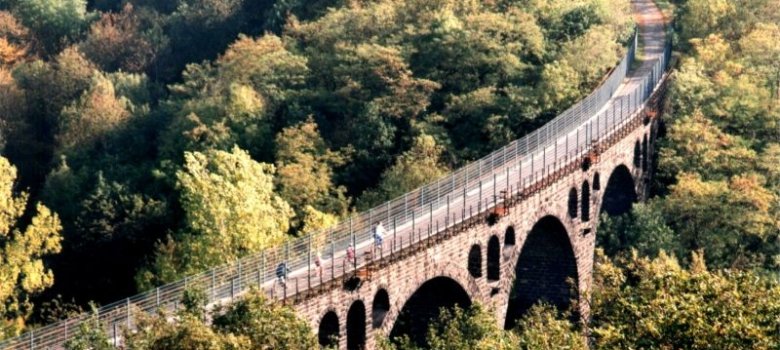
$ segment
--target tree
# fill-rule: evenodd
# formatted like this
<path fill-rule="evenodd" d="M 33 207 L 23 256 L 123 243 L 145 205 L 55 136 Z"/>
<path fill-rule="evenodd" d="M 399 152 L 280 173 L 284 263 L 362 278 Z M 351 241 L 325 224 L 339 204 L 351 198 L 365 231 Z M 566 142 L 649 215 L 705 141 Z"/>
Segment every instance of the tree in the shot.
<path fill-rule="evenodd" d="M 293 207 L 298 217 L 305 221 L 304 211 L 310 207 L 319 211 L 340 216 L 346 214 L 350 200 L 346 196 L 346 187 L 334 185 L 333 178 L 334 174 L 333 167 L 343 165 L 346 159 L 340 153 L 329 150 L 328 146 L 320 136 L 316 123 L 310 119 L 305 122 L 283 129 L 277 136 L 275 141 L 278 193 L 283 198 Z"/>
<path fill-rule="evenodd" d="M 681 28 L 681 36 L 684 43 L 693 38 L 700 38 L 706 36 L 707 34 L 717 32 L 724 25 L 723 21 L 733 15 L 735 10 L 734 4 L 726 0 L 687 0 L 682 5 L 680 9 L 678 26 Z"/>
<path fill-rule="evenodd" d="M 119 13 L 103 13 L 99 20 L 93 23 L 86 38 L 79 46 L 86 56 L 101 67 L 105 71 L 113 71 L 120 70 L 138 73 L 148 71 L 169 40 L 162 32 L 160 20 L 148 11 L 137 12 L 128 2 Z"/>
<path fill-rule="evenodd" d="M 757 155 L 741 137 L 731 135 L 722 131 L 717 125 L 703 115 L 699 110 L 692 115 L 683 117 L 672 121 L 665 139 L 661 141 L 659 164 L 661 175 L 667 178 L 672 178 L 683 171 L 701 174 L 704 178 L 713 180 L 724 179 L 749 171 L 755 167 Z"/>
<path fill-rule="evenodd" d="M 266 348 L 271 349 L 310 349 L 316 347 L 314 335 L 307 322 L 299 318 L 293 309 L 275 303 L 266 299 L 263 293 L 251 290 L 247 296 L 223 309 L 217 311 L 213 321 L 213 329 L 222 334 L 232 334 L 247 339 L 246 349 Z M 273 323 L 274 327 L 267 327 Z"/>
<path fill-rule="evenodd" d="M 53 55 L 68 44 L 76 40 L 87 26 L 92 16 L 87 10 L 87 0 L 30 0 L 14 2 L 13 11 L 17 16 L 35 35 L 48 54 Z"/>
<path fill-rule="evenodd" d="M 778 199 L 777 195 L 764 188 L 763 179 L 755 174 L 738 175 L 726 180 L 708 181 L 695 174 L 683 173 L 677 177 L 677 183 L 670 187 L 670 194 L 658 203 L 668 224 L 678 235 L 685 252 L 702 249 L 706 254 L 709 264 L 721 268 L 727 267 L 746 268 L 760 267 L 775 268 L 780 251 L 778 244 L 778 236 L 780 225 L 773 208 Z"/>
<path fill-rule="evenodd" d="M 309 349 L 317 347 L 312 331 L 304 320 L 298 318 L 293 310 L 288 307 L 273 303 L 267 300 L 257 291 L 250 291 L 246 296 L 231 304 L 206 313 L 202 304 L 195 305 L 199 300 L 188 300 L 187 292 L 182 303 L 186 306 L 176 313 L 177 322 L 170 322 L 167 314 L 145 315 L 140 313 L 135 331 L 124 331 L 126 349 L 137 350 L 191 350 L 195 349 L 212 350 L 290 349 Z M 212 319 L 211 325 L 206 322 L 206 314 Z"/>
<path fill-rule="evenodd" d="M 652 200 L 648 203 L 638 203 L 633 205 L 629 213 L 614 217 L 604 214 L 600 217 L 597 238 L 597 244 L 608 256 L 613 257 L 624 255 L 634 251 L 641 256 L 655 257 L 662 251 L 669 253 L 681 254 L 683 249 L 678 236 L 667 224 L 666 219 L 659 207 L 658 202 L 663 199 Z"/>
<path fill-rule="evenodd" d="M 175 235 L 173 240 L 159 245 L 154 269 L 158 279 L 167 282 L 187 274 L 202 271 L 206 269 L 280 243 L 289 229 L 294 213 L 288 204 L 274 192 L 273 176 L 275 171 L 274 165 L 254 162 L 245 151 L 236 147 L 230 152 L 213 150 L 205 152 L 186 152 L 184 165 L 176 174 L 179 199 L 184 215 L 183 228 Z M 142 273 L 141 279 L 153 280 L 152 276 Z"/>
<path fill-rule="evenodd" d="M 581 332 L 566 318 L 562 318 L 559 311 L 554 307 L 544 304 L 538 304 L 531 307 L 523 317 L 518 321 L 518 328 L 514 331 L 519 334 L 519 348 L 524 350 L 541 349 L 549 350 L 560 349 L 585 350 L 589 348 Z"/>
<path fill-rule="evenodd" d="M 296 90 L 302 87 L 308 70 L 305 59 L 286 50 L 280 38 L 269 34 L 257 39 L 241 36 L 215 64 L 190 65 L 183 75 L 183 83 L 171 86 L 176 113 L 162 147 L 164 155 L 170 159 L 178 159 L 184 151 L 201 151 L 211 148 L 228 151 L 234 144 L 247 150 L 258 160 L 273 161 L 272 143 L 277 121 L 286 119 L 285 114 L 294 109 Z"/>
<path fill-rule="evenodd" d="M 427 135 L 422 135 L 415 138 L 412 148 L 397 158 L 395 164 L 384 172 L 380 183 L 376 190 L 370 191 L 362 196 L 360 206 L 366 209 L 381 202 L 392 199 L 433 181 L 445 175 L 449 170 L 441 161 L 443 149 L 437 145 L 432 137 Z"/>
<path fill-rule="evenodd" d="M 83 154 L 88 149 L 106 147 L 102 145 L 111 133 L 126 125 L 131 115 L 126 108 L 126 101 L 116 96 L 113 83 L 104 76 L 99 75 L 94 77 L 91 85 L 78 100 L 63 109 L 58 121 L 59 131 L 55 138 L 58 144 L 57 153 L 75 155 L 79 153 Z"/>
<path fill-rule="evenodd" d="M 740 39 L 739 45 L 746 61 L 755 69 L 757 78 L 762 77 L 767 81 L 770 89 L 774 90 L 774 94 L 777 102 L 780 103 L 780 69 L 775 62 L 780 61 L 780 27 L 775 23 L 758 23 L 755 29 Z"/>
<path fill-rule="evenodd" d="M 10 13 L 6 11 L 0 11 L 0 68 L 6 68 L 12 66 L 27 56 L 32 45 L 30 39 L 29 30 L 18 22 L 16 18 Z"/>
<path fill-rule="evenodd" d="M 41 204 L 36 204 L 33 209 L 28 209 L 28 193 L 18 193 L 14 190 L 16 178 L 16 169 L 4 158 L 0 156 L 0 337 L 16 335 L 23 329 L 25 321 L 30 315 L 33 307 L 30 301 L 31 296 L 44 290 L 54 283 L 54 275 L 44 264 L 43 258 L 48 255 L 57 253 L 61 250 L 60 222 L 57 215 Z M 30 217 L 29 221 L 22 218 L 27 215 Z"/>
<path fill-rule="evenodd" d="M 634 255 L 611 262 L 598 252 L 595 272 L 592 305 L 591 334 L 595 347 L 602 349 L 674 348 L 697 349 L 772 349 L 779 343 L 780 286 L 775 278 L 761 275 L 753 272 L 732 270 L 708 271 L 701 253 L 693 253 L 689 268 L 682 267 L 675 258 L 662 253 L 655 260 Z"/>
<path fill-rule="evenodd" d="M 439 312 L 439 316 L 430 325 L 426 335 L 425 344 L 413 344 L 409 338 L 403 337 L 396 339 L 380 341 L 380 348 L 387 350 L 403 350 L 428 349 L 444 350 L 455 349 L 459 350 L 476 349 L 518 349 L 518 338 L 516 334 L 502 330 L 496 322 L 493 314 L 476 303 L 467 309 L 456 307 L 450 310 L 442 308 Z"/>

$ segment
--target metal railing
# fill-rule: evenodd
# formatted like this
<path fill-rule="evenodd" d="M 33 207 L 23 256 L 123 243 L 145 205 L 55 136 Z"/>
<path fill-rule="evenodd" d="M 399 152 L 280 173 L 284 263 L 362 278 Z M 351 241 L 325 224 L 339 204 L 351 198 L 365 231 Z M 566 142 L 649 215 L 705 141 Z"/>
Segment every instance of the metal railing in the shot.
<path fill-rule="evenodd" d="M 589 152 L 595 142 L 610 136 L 640 110 L 663 76 L 671 54 L 671 45 L 667 43 L 663 53 L 649 70 L 640 77 L 626 78 L 635 57 L 637 38 L 636 32 L 627 53 L 610 75 L 595 91 L 539 129 L 444 177 L 395 199 L 348 218 L 333 227 L 289 241 L 284 244 L 215 268 L 102 307 L 97 311 L 97 317 L 114 343 L 120 345 L 122 329 L 132 329 L 136 313 L 177 309 L 184 291 L 191 287 L 205 291 L 211 305 L 231 300 L 252 286 L 258 287 L 273 298 L 284 299 L 354 272 L 377 257 L 394 254 L 500 204 L 505 197 L 501 194 L 525 189 Z M 39 328 L 0 343 L 1 349 L 60 349 L 82 322 L 94 316 L 86 314 Z M 376 221 L 382 221 L 388 231 L 381 246 L 375 246 L 371 231 Z M 277 278 L 275 272 L 282 261 L 290 270 L 284 282 Z M 346 259 L 348 245 L 354 246 L 355 254 Z"/>

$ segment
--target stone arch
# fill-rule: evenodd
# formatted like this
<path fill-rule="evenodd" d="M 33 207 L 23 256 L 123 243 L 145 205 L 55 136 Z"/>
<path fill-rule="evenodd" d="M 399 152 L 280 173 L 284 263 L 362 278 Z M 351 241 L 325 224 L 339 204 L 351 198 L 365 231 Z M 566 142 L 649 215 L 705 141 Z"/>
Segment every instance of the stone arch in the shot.
<path fill-rule="evenodd" d="M 530 307 L 540 301 L 544 301 L 556 306 L 560 310 L 569 309 L 572 301 L 578 298 L 577 286 L 578 274 L 576 259 L 565 225 L 555 216 L 545 216 L 536 223 L 526 239 L 517 261 L 515 269 L 515 277 L 510 293 L 506 317 L 505 328 L 510 329 L 514 327 L 517 319 L 521 317 Z"/>
<path fill-rule="evenodd" d="M 569 218 L 573 219 L 577 218 L 578 206 L 577 190 L 574 186 L 569 190 L 567 210 Z"/>
<path fill-rule="evenodd" d="M 641 146 L 640 141 L 638 138 L 635 143 L 633 157 L 633 164 L 635 168 L 639 168 L 641 165 Z"/>
<path fill-rule="evenodd" d="M 356 300 L 351 305 L 347 314 L 347 350 L 361 350 L 365 348 L 366 344 L 366 308 L 362 300 Z"/>
<path fill-rule="evenodd" d="M 584 223 L 590 220 L 590 183 L 586 180 L 582 183 L 581 190 L 582 201 L 581 206 L 581 219 Z"/>
<path fill-rule="evenodd" d="M 405 302 L 401 310 L 396 317 L 389 336 L 391 340 L 402 335 L 408 335 L 412 341 L 419 345 L 423 344 L 429 324 L 438 316 L 440 308 L 451 308 L 457 305 L 462 308 L 470 307 L 472 303 L 471 296 L 457 280 L 447 276 L 438 276 L 426 281 L 415 290 Z"/>
<path fill-rule="evenodd" d="M 338 317 L 335 311 L 330 310 L 325 313 L 320 322 L 318 332 L 318 342 L 321 347 L 337 347 L 339 343 L 339 336 L 340 338 L 339 329 L 340 327 Z"/>
<path fill-rule="evenodd" d="M 480 245 L 476 244 L 471 246 L 468 256 L 468 270 L 470 275 L 475 278 L 479 278 L 482 277 L 482 253 Z"/>
<path fill-rule="evenodd" d="M 601 188 L 600 174 L 599 172 L 595 172 L 593 178 L 593 190 L 595 191 L 599 191 Z"/>
<path fill-rule="evenodd" d="M 500 278 L 500 244 L 499 239 L 496 235 L 492 235 L 488 241 L 487 250 L 487 266 L 486 273 L 488 281 L 498 281 Z"/>
<path fill-rule="evenodd" d="M 386 316 L 390 309 L 390 301 L 388 292 L 384 289 L 380 288 L 375 295 L 372 305 L 372 328 L 375 329 L 380 328 Z"/>
<path fill-rule="evenodd" d="M 516 242 L 515 230 L 513 226 L 508 226 L 505 233 L 504 241 L 504 245 L 507 246 L 513 246 L 517 243 Z"/>
<path fill-rule="evenodd" d="M 634 180 L 627 166 L 621 164 L 614 169 L 607 182 L 606 188 L 604 192 L 600 212 L 605 213 L 611 216 L 623 214 L 630 211 L 632 204 L 638 200 Z"/>

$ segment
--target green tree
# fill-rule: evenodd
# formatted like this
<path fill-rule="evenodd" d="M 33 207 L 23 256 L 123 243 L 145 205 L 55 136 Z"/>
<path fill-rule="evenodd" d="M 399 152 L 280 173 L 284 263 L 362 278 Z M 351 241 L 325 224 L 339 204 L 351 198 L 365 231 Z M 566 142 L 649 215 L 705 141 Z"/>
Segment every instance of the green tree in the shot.
<path fill-rule="evenodd" d="M 63 109 L 58 121 L 59 131 L 56 136 L 57 148 L 57 154 L 65 154 L 84 153 L 84 149 L 91 149 L 105 142 L 109 135 L 126 125 L 131 115 L 127 110 L 125 100 L 116 96 L 115 90 L 112 82 L 105 77 L 99 75 L 94 77 L 91 85 L 77 101 Z"/>
<path fill-rule="evenodd" d="M 777 195 L 763 187 L 763 178 L 753 174 L 735 176 L 727 180 L 708 181 L 695 174 L 683 173 L 677 177 L 677 183 L 670 187 L 670 194 L 659 202 L 661 211 L 670 227 L 677 233 L 685 251 L 704 249 L 710 265 L 721 268 L 726 267 L 748 268 L 755 267 L 776 267 L 778 252 L 778 236 L 780 225 L 773 207 L 778 200 Z"/>
<path fill-rule="evenodd" d="M 87 0 L 26 0 L 24 1 L 14 1 L 13 11 L 24 24 L 31 29 L 45 49 L 48 54 L 53 55 L 69 43 L 73 42 L 78 39 L 91 20 L 92 14 L 87 12 Z"/>
<path fill-rule="evenodd" d="M 176 174 L 181 206 L 184 213 L 184 227 L 174 237 L 174 241 L 159 245 L 155 265 L 156 279 L 167 282 L 188 274 L 201 271 L 206 269 L 280 243 L 285 237 L 294 213 L 288 204 L 274 192 L 273 176 L 275 171 L 274 165 L 255 162 L 246 152 L 236 147 L 230 152 L 212 150 L 204 153 L 190 152 L 185 153 L 185 164 Z M 146 272 L 139 277 L 143 280 L 152 281 L 154 276 Z"/>
<path fill-rule="evenodd" d="M 245 349 L 311 349 L 316 347 L 314 335 L 307 322 L 299 318 L 294 310 L 288 307 L 280 305 L 268 300 L 261 292 L 251 290 L 247 296 L 221 310 L 216 311 L 213 321 L 213 328 L 221 334 L 231 334 L 241 338 L 245 343 Z M 273 327 L 267 327 L 272 323 Z"/>
<path fill-rule="evenodd" d="M 562 318 L 559 311 L 554 307 L 542 304 L 532 306 L 522 318 L 518 321 L 518 327 L 515 331 L 518 335 L 519 348 L 524 350 L 541 349 L 547 350 L 560 349 L 584 350 L 589 348 L 581 332 L 577 330 L 569 320 L 571 318 Z"/>
<path fill-rule="evenodd" d="M 148 71 L 168 44 L 169 40 L 162 31 L 160 18 L 149 11 L 136 11 L 131 4 L 126 4 L 119 13 L 105 13 L 91 25 L 90 30 L 84 41 L 79 44 L 80 49 L 94 62 L 105 71 L 113 71 L 120 70 L 138 73 Z"/>
<path fill-rule="evenodd" d="M 397 158 L 395 164 L 386 170 L 382 175 L 381 181 L 376 190 L 366 192 L 361 199 L 360 206 L 367 209 L 371 206 L 397 197 L 405 193 L 438 179 L 450 171 L 441 161 L 443 149 L 435 143 L 433 137 L 426 135 L 422 135 L 415 138 L 412 148 Z"/>
<path fill-rule="evenodd" d="M 387 350 L 393 350 L 436 349 L 436 350 L 453 349 L 463 350 L 470 349 L 517 349 L 519 344 L 517 334 L 505 331 L 496 323 L 494 314 L 476 304 L 466 309 L 456 307 L 451 310 L 442 308 L 438 316 L 429 327 L 426 335 L 425 344 L 413 344 L 409 338 L 403 336 L 399 339 L 385 340 L 379 340 L 380 348 Z"/>
<path fill-rule="evenodd" d="M 279 37 L 267 35 L 257 39 L 241 36 L 214 64 L 190 65 L 184 73 L 182 84 L 171 85 L 173 104 L 177 110 L 161 148 L 165 156 L 171 159 L 179 159 L 184 151 L 201 151 L 211 148 L 227 151 L 235 145 L 247 150 L 257 159 L 269 162 L 273 160 L 272 144 L 275 127 L 289 109 L 294 111 L 296 90 L 302 88 L 308 71 L 305 59 L 288 51 Z"/>
<path fill-rule="evenodd" d="M 723 179 L 749 171 L 754 168 L 757 160 L 757 154 L 749 147 L 749 143 L 739 136 L 734 136 L 724 132 L 709 119 L 697 110 L 693 115 L 672 121 L 666 136 L 661 142 L 659 165 L 661 176 L 672 178 L 682 172 L 686 172 L 702 174 L 705 178 L 714 180 Z"/>
<path fill-rule="evenodd" d="M 779 342 L 780 326 L 777 321 L 780 316 L 780 286 L 775 278 L 763 276 L 752 272 L 731 270 L 708 271 L 704 263 L 704 257 L 698 253 L 693 254 L 689 268 L 683 268 L 676 259 L 663 253 L 654 259 L 639 257 L 635 254 L 612 263 L 600 253 L 597 257 L 593 289 L 591 333 L 595 347 L 603 349 L 673 348 L 696 349 L 773 349 Z"/>
<path fill-rule="evenodd" d="M 0 157 L 0 338 L 18 334 L 24 327 L 26 319 L 30 316 L 33 306 L 29 297 L 50 287 L 54 281 L 53 273 L 44 265 L 44 256 L 60 252 L 61 247 L 61 225 L 57 215 L 41 204 L 36 204 L 33 209 L 28 209 L 29 194 L 15 192 L 16 170 L 5 158 Z M 30 217 L 29 221 L 21 218 L 26 215 Z"/>
<path fill-rule="evenodd" d="M 346 188 L 342 186 L 337 186 L 333 181 L 334 174 L 333 167 L 344 165 L 345 159 L 341 153 L 331 151 L 325 141 L 321 138 L 316 123 L 310 119 L 305 122 L 283 129 L 275 138 L 278 193 L 283 198 L 291 205 L 300 219 L 305 221 L 304 212 L 309 206 L 319 211 L 340 216 L 346 214 L 350 200 L 345 196 Z"/>
<path fill-rule="evenodd" d="M 667 225 L 665 217 L 659 207 L 658 199 L 647 203 L 638 203 L 633 205 L 630 212 L 613 218 L 605 214 L 600 217 L 597 238 L 597 244 L 608 256 L 613 257 L 627 254 L 635 250 L 640 256 L 656 257 L 661 251 L 681 254 L 682 247 L 677 234 Z"/>

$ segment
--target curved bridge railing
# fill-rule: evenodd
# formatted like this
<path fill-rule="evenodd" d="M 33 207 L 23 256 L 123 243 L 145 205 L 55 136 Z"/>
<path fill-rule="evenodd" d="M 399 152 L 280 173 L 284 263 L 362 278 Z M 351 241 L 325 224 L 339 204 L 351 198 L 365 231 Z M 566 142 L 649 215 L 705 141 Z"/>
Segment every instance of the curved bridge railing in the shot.
<path fill-rule="evenodd" d="M 671 45 L 667 42 L 663 54 L 644 75 L 626 80 L 635 59 L 638 35 L 635 33 L 626 55 L 603 83 L 588 96 L 539 129 L 444 177 L 393 200 L 348 218 L 331 228 L 288 241 L 282 246 L 266 250 L 213 269 L 100 308 L 96 315 L 88 314 L 54 323 L 0 343 L 0 349 L 61 349 L 82 323 L 97 318 L 115 345 L 121 344 L 122 330 L 133 328 L 135 315 L 163 310 L 176 310 L 185 290 L 195 287 L 205 292 L 211 305 L 230 300 L 252 287 L 261 289 L 277 300 L 304 296 L 306 292 L 344 280 L 344 276 L 356 276 L 371 261 L 398 253 L 469 219 L 501 205 L 507 194 L 525 191 L 536 185 L 548 175 L 560 170 L 592 151 L 597 142 L 611 136 L 642 108 L 663 77 L 670 57 Z M 380 249 L 376 246 L 371 231 L 376 221 L 382 221 L 387 231 Z M 275 272 L 282 261 L 290 270 L 285 283 L 279 282 Z M 351 244 L 356 252 L 347 258 L 346 249 Z"/>

